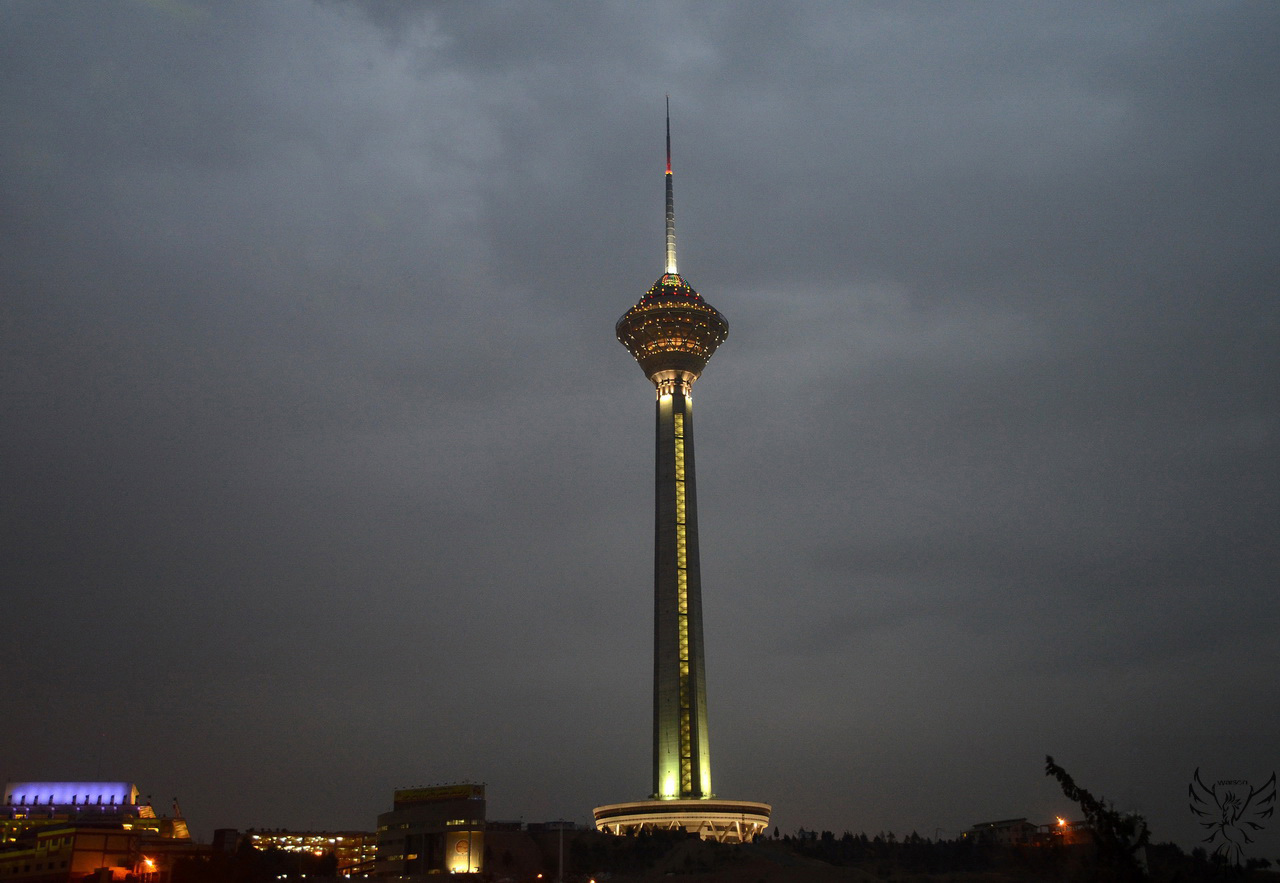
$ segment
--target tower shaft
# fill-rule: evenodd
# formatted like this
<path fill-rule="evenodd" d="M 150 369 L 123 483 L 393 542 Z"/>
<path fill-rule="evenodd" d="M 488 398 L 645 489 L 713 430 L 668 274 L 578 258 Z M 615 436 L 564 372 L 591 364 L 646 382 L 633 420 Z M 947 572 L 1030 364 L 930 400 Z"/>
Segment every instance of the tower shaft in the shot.
<path fill-rule="evenodd" d="M 708 736 L 693 434 L 692 403 L 686 384 L 675 382 L 671 391 L 659 393 L 656 408 L 655 550 L 654 566 L 655 638 L 654 665 L 654 748 L 653 797 L 657 799 L 698 799 L 711 797 L 710 749 Z"/>

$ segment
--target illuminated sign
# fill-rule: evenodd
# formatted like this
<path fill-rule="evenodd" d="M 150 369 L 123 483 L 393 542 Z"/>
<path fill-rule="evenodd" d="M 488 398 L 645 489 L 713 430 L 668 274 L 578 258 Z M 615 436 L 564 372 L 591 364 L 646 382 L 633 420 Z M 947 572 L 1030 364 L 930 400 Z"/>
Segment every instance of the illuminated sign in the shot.
<path fill-rule="evenodd" d="M 445 862 L 447 870 L 451 873 L 478 873 L 482 871 L 483 841 L 483 834 L 479 830 L 474 831 L 453 833 L 448 836 Z"/>
<path fill-rule="evenodd" d="M 394 794 L 394 803 L 397 809 L 411 805 L 444 801 L 476 798 L 484 800 L 484 784 L 458 784 L 423 788 L 396 790 Z"/>

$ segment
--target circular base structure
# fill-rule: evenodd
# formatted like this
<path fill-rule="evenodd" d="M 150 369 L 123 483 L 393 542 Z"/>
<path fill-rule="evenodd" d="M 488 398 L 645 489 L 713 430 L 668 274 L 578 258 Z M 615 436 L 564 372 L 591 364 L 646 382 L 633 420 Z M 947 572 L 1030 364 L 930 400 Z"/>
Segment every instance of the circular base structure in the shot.
<path fill-rule="evenodd" d="M 747 843 L 768 828 L 771 806 L 765 803 L 714 799 L 690 799 L 686 800 L 649 800 L 600 806 L 594 809 L 595 824 L 599 831 L 617 835 L 635 835 L 643 832 L 682 830 L 697 834 L 703 839 L 726 843 Z"/>

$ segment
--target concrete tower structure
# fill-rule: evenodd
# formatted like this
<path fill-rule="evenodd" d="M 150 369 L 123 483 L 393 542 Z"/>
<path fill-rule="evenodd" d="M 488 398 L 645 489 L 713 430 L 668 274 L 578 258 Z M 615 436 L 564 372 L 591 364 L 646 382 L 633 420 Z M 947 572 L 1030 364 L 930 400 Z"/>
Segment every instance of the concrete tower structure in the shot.
<path fill-rule="evenodd" d="M 650 800 L 597 807 L 594 815 L 598 829 L 619 835 L 645 830 L 682 828 L 710 839 L 732 842 L 748 841 L 768 826 L 770 806 L 762 803 L 720 800 L 713 798 L 707 713 L 691 389 L 716 349 L 727 337 L 728 325 L 722 314 L 708 303 L 677 272 L 669 114 L 666 138 L 666 271 L 616 325 L 617 336 L 656 388 L 656 446 L 653 779 Z"/>

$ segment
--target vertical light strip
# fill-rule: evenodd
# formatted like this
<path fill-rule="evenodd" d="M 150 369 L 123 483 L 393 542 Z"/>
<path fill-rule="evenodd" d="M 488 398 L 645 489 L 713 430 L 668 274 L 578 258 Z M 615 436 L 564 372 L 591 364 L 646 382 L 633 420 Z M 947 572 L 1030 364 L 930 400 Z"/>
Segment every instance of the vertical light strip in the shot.
<path fill-rule="evenodd" d="M 691 717 L 693 696 L 690 659 L 688 601 L 686 499 L 683 413 L 675 412 L 674 416 L 674 443 L 677 579 L 677 595 L 679 666 L 679 745 L 681 796 L 688 796 L 693 790 L 692 758 L 693 754 Z"/>

